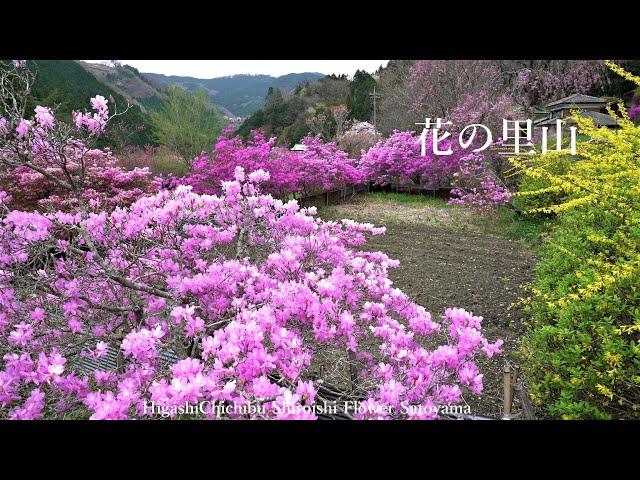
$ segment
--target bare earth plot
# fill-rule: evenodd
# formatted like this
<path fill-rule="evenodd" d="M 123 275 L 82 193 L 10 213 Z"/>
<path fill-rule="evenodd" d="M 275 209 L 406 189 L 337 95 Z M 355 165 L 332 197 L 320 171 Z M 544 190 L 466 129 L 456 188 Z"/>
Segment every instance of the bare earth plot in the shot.
<path fill-rule="evenodd" d="M 525 243 L 486 233 L 465 209 L 446 205 L 442 202 L 428 201 L 398 201 L 374 195 L 363 195 L 346 204 L 323 208 L 320 214 L 323 218 L 336 220 L 346 218 L 387 226 L 387 235 L 370 238 L 364 248 L 383 251 L 390 257 L 400 261 L 400 267 L 391 271 L 390 276 L 396 285 L 436 317 L 447 307 L 458 306 L 484 317 L 483 325 L 485 335 L 491 342 L 501 337 L 504 341 L 503 355 L 479 361 L 479 367 L 484 374 L 485 388 L 482 398 L 467 397 L 473 415 L 500 417 L 502 411 L 503 367 L 505 358 L 513 360 L 512 353 L 518 346 L 518 341 L 522 334 L 524 314 L 517 308 L 508 308 L 524 294 L 522 287 L 532 279 L 535 260 L 534 252 Z"/>

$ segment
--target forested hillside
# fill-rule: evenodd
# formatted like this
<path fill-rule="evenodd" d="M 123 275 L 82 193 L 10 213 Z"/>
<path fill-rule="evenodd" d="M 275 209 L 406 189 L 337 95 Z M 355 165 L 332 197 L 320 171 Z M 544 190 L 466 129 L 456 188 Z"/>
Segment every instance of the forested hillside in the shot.
<path fill-rule="evenodd" d="M 351 81 L 346 75 L 328 75 L 314 83 L 306 82 L 300 85 L 291 93 L 272 87 L 267 92 L 265 106 L 249 117 L 237 131 L 245 137 L 254 129 L 260 129 L 271 135 L 277 135 L 282 143 L 292 144 L 297 142 L 308 133 L 316 134 L 321 133 L 326 138 L 332 138 L 341 133 L 349 121 L 370 121 L 373 113 L 371 96 L 369 96 L 377 82 L 371 74 L 358 70 Z"/>
<path fill-rule="evenodd" d="M 100 139 L 100 146 L 109 147 L 118 153 L 129 147 L 143 147 L 147 145 L 162 146 L 171 150 L 170 155 L 176 154 L 188 163 L 193 155 L 212 146 L 224 123 L 220 110 L 211 106 L 205 91 L 191 92 L 180 89 L 174 85 L 148 78 L 133 67 L 116 62 L 111 65 L 56 60 L 30 62 L 30 67 L 37 72 L 29 109 L 33 109 L 37 105 L 55 105 L 58 110 L 58 118 L 71 120 L 71 111 L 86 109 L 90 98 L 98 93 L 106 98 L 114 112 L 122 112 L 130 105 L 125 115 L 114 117 L 108 133 Z"/>
<path fill-rule="evenodd" d="M 156 81 L 142 74 L 134 67 L 114 62 L 110 65 L 100 63 L 98 64 L 94 63 L 80 62 L 81 65 L 103 83 L 109 86 L 126 97 L 132 99 L 141 106 L 143 111 L 149 108 L 156 109 L 161 107 L 165 96 L 164 91 L 168 85 L 164 82 Z"/>
<path fill-rule="evenodd" d="M 153 73 L 144 73 L 144 75 L 152 80 L 175 84 L 194 92 L 203 87 L 210 95 L 212 103 L 228 109 L 233 115 L 243 117 L 250 115 L 262 107 L 265 103 L 265 94 L 269 88 L 279 89 L 285 92 L 291 92 L 300 84 L 306 82 L 311 83 L 323 77 L 321 73 L 294 73 L 278 77 L 274 77 L 267 75 L 237 75 L 207 79 L 201 79 L 184 76 L 169 76 Z"/>
<path fill-rule="evenodd" d="M 99 81 L 76 61 L 56 60 L 39 60 L 28 63 L 37 73 L 29 108 L 33 109 L 36 105 L 58 105 L 58 118 L 71 120 L 71 110 L 85 110 L 90 98 L 98 94 L 102 95 L 115 105 L 120 112 L 127 108 L 128 101 L 124 96 Z M 111 133 L 106 141 L 110 140 L 118 144 L 127 143 L 141 146 L 152 142 L 152 137 L 148 126 L 149 122 L 147 116 L 138 105 L 133 105 L 126 115 L 114 118 Z"/>

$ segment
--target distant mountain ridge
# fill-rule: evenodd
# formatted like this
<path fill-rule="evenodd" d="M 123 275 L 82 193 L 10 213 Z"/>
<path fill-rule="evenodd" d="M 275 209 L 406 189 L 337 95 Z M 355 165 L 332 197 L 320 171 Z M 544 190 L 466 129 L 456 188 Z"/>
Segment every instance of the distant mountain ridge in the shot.
<path fill-rule="evenodd" d="M 141 74 L 135 68 L 124 65 L 117 68 L 111 65 L 91 63 L 80 61 L 78 63 L 102 83 L 140 106 L 143 111 L 152 108 L 160 106 L 165 96 L 162 90 L 166 85 L 164 82 L 155 82 L 151 79 Z"/>
<path fill-rule="evenodd" d="M 268 75 L 258 75 L 240 74 L 231 76 L 203 79 L 185 76 L 170 76 L 154 73 L 145 73 L 141 74 L 153 81 L 176 84 L 193 92 L 203 87 L 210 95 L 213 103 L 225 108 L 234 115 L 244 117 L 252 114 L 264 106 L 267 92 L 270 87 L 278 88 L 284 92 L 291 92 L 300 84 L 306 82 L 313 83 L 326 75 L 316 72 L 307 72 L 303 73 L 294 73 L 276 77 Z"/>

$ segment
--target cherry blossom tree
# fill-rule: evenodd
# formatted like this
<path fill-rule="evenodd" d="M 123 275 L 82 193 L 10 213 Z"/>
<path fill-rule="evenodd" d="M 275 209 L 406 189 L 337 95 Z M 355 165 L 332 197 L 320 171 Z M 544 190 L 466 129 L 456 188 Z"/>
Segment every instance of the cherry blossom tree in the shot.
<path fill-rule="evenodd" d="M 492 118 L 508 112 L 510 107 L 519 106 L 526 117 L 533 105 L 540 105 L 555 99 L 577 93 L 591 93 L 602 84 L 605 71 L 604 62 L 595 60 L 502 60 L 498 61 L 478 60 L 459 60 L 455 61 L 418 61 L 411 71 L 411 82 L 413 87 L 417 88 L 417 100 L 426 112 L 433 115 L 452 117 L 458 116 L 470 123 L 494 123 Z"/>
<path fill-rule="evenodd" d="M 593 60 L 503 60 L 495 62 L 504 76 L 506 84 L 514 101 L 523 108 L 526 117 L 529 113 L 531 107 L 549 102 L 576 93 L 588 94 L 592 93 L 603 84 L 606 70 L 603 61 Z"/>
<path fill-rule="evenodd" d="M 343 133 L 345 124 L 346 124 L 349 115 L 349 111 L 346 105 L 339 105 L 331 107 L 331 113 L 335 121 L 336 125 L 336 137 L 340 137 Z"/>
<path fill-rule="evenodd" d="M 425 60 L 416 62 L 411 71 L 410 84 L 416 96 L 413 102 L 412 109 L 417 118 L 416 122 L 423 121 L 425 117 L 438 118 L 453 122 L 452 130 L 458 132 L 466 125 L 474 123 L 484 124 L 493 131 L 501 131 L 502 119 L 515 117 L 515 105 L 506 87 L 504 75 L 494 62 L 485 60 Z"/>

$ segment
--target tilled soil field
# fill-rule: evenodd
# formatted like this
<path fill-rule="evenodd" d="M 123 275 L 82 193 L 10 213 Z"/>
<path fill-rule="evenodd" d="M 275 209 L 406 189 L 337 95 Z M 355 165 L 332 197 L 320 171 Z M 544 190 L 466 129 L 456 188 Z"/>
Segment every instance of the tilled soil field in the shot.
<path fill-rule="evenodd" d="M 500 417 L 502 410 L 504 360 L 513 360 L 512 352 L 518 348 L 518 342 L 523 332 L 524 314 L 518 307 L 510 308 L 524 293 L 523 287 L 532 280 L 535 257 L 531 250 L 521 243 L 485 233 L 480 229 L 464 222 L 464 213 L 446 208 L 440 211 L 432 205 L 415 205 L 398 202 L 384 202 L 362 195 L 350 203 L 324 209 L 321 213 L 322 217 L 334 219 L 347 218 L 387 226 L 387 235 L 370 238 L 364 248 L 375 251 L 379 250 L 400 261 L 400 267 L 391 271 L 390 276 L 396 285 L 435 316 L 441 313 L 447 307 L 461 307 L 483 317 L 484 334 L 491 342 L 501 337 L 504 341 L 503 354 L 490 359 L 482 358 L 478 364 L 484 375 L 485 390 L 481 398 L 467 397 L 473 415 Z"/>

